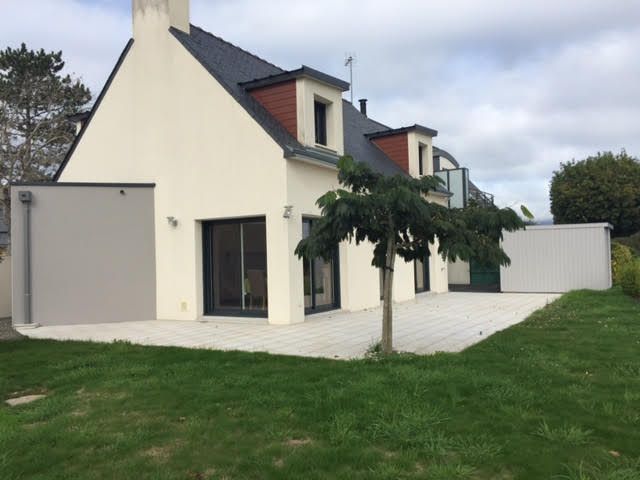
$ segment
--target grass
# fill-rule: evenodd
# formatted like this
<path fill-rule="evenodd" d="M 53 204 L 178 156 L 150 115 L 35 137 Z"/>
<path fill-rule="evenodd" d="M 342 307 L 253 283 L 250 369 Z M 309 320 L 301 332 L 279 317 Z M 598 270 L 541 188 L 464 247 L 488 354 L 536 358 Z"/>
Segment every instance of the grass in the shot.
<path fill-rule="evenodd" d="M 0 406 L 0 479 L 235 479 L 239 478 L 368 479 L 527 479 L 640 480 L 640 304 L 613 290 L 606 292 L 572 292 L 524 321 L 459 354 L 440 354 L 424 357 L 405 355 L 348 362 L 243 353 L 143 347 L 120 343 L 110 345 L 26 340 L 0 343 L 0 398 L 16 394 L 47 392 L 46 399 L 19 407 Z"/>

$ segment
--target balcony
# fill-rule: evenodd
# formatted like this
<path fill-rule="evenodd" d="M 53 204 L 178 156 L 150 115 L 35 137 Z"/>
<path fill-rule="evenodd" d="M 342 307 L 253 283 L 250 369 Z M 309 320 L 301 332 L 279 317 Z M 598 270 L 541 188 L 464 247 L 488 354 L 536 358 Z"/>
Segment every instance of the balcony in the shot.
<path fill-rule="evenodd" d="M 482 191 L 476 187 L 473 183 L 469 181 L 469 188 L 468 201 L 472 201 L 480 206 L 485 207 L 489 207 L 494 205 L 494 195 L 490 193 Z"/>
<path fill-rule="evenodd" d="M 444 185 L 452 194 L 449 200 L 449 208 L 466 208 L 471 202 L 483 207 L 488 207 L 494 205 L 494 196 L 489 193 L 481 191 L 474 183 L 469 180 L 468 168 L 458 168 L 437 171 L 433 174 L 444 181 Z"/>

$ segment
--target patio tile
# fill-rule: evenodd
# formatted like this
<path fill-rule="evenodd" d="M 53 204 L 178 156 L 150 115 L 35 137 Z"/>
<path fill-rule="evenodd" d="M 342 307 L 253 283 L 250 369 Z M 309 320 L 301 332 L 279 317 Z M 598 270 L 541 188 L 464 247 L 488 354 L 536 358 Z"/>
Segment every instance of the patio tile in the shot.
<path fill-rule="evenodd" d="M 270 325 L 262 323 L 236 322 L 228 318 L 207 317 L 205 321 L 176 321 L 164 320 L 42 327 L 35 329 L 24 329 L 20 332 L 32 338 L 70 339 L 108 342 L 124 340 L 140 344 L 228 350 L 263 351 L 278 354 L 345 359 L 362 357 L 369 346 L 379 339 L 381 327 L 381 307 L 358 312 L 337 311 L 314 315 L 301 324 L 291 325 Z M 507 294 L 454 292 L 446 294 L 421 294 L 414 300 L 394 305 L 394 343 L 398 350 L 426 354 L 442 351 L 459 351 L 486 338 L 496 332 L 524 320 L 530 313 L 557 298 L 556 294 Z"/>

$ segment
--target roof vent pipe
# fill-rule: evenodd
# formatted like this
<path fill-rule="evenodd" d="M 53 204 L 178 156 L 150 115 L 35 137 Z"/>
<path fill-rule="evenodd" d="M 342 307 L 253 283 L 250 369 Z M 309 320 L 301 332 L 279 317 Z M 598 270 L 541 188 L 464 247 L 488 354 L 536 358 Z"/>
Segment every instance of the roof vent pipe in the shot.
<path fill-rule="evenodd" d="M 366 116 L 367 114 L 367 99 L 362 98 L 364 99 L 359 99 L 360 108 L 360 112 L 364 115 Z"/>

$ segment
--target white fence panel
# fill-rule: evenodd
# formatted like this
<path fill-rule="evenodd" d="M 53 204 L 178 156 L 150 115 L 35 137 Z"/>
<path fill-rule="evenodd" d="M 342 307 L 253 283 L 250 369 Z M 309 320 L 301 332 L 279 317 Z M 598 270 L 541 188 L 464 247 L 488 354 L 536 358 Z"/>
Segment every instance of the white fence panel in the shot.
<path fill-rule="evenodd" d="M 511 260 L 511 265 L 500 269 L 501 289 L 505 292 L 564 292 L 581 288 L 601 290 L 611 287 L 610 233 L 611 225 L 604 223 L 540 226 L 531 226 L 524 230 L 513 232 L 505 232 L 502 244 L 503 248 Z"/>

